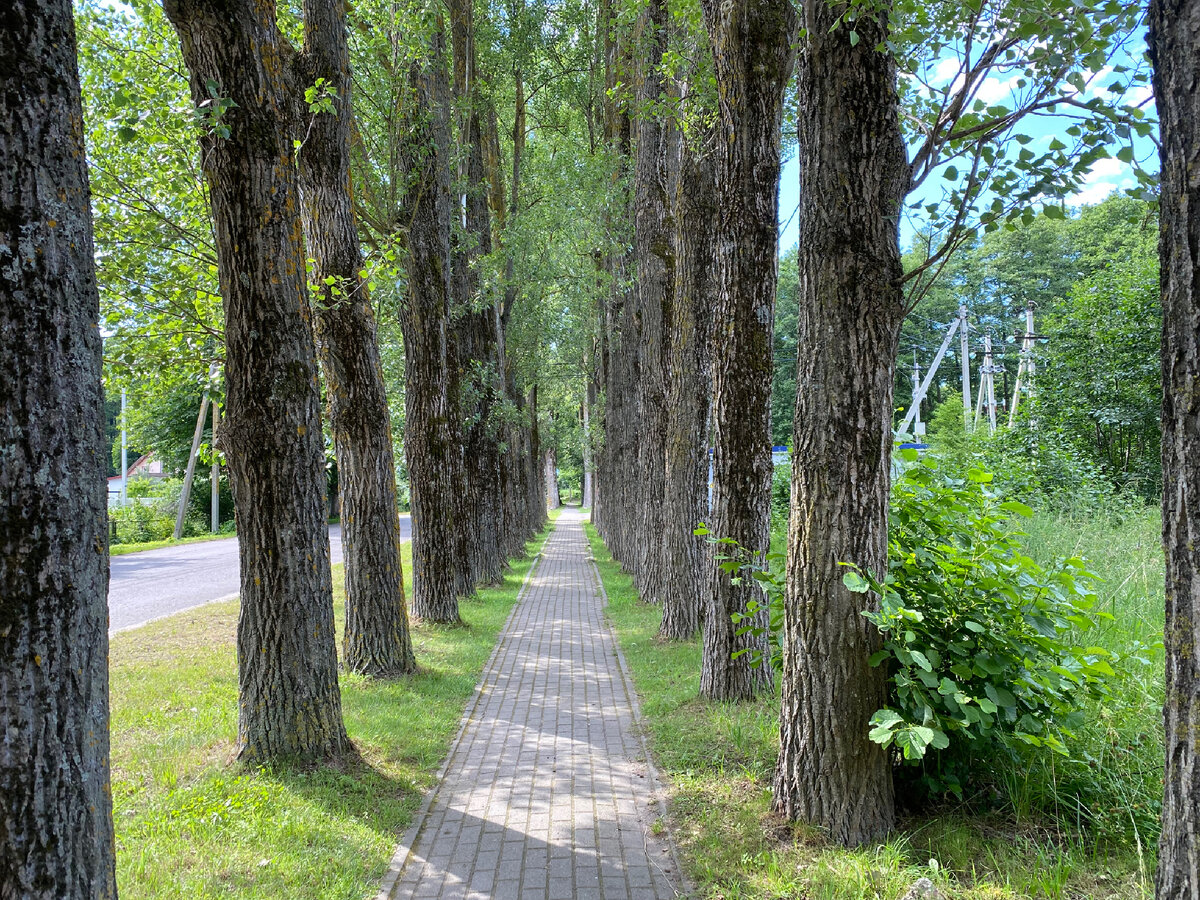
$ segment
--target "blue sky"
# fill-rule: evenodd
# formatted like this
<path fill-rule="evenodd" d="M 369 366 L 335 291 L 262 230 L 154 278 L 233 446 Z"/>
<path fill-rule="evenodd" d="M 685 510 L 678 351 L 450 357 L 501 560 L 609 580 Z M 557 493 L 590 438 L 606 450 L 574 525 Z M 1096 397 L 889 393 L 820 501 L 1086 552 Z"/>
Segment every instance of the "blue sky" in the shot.
<path fill-rule="evenodd" d="M 1114 191 L 1137 186 L 1133 166 L 1114 157 L 1098 161 L 1086 177 L 1080 190 L 1066 198 L 1067 205 L 1075 207 L 1100 203 Z M 781 253 L 796 244 L 798 233 L 795 215 L 799 194 L 799 166 L 794 154 L 784 162 L 780 193 Z M 975 96 L 990 105 L 1015 100 L 1021 72 L 1006 76 L 991 76 L 984 80 Z M 1063 119 L 1052 114 L 1027 118 L 1022 124 L 1021 131 L 1033 138 L 1030 149 L 1044 149 L 1063 127 Z M 925 82 L 935 87 L 953 86 L 959 66 L 958 57 L 948 57 L 928 66 L 922 74 Z M 1080 96 L 1083 100 L 1106 92 L 1110 85 L 1128 80 L 1128 76 L 1114 72 L 1111 65 L 1088 74 L 1087 89 Z M 1134 137 L 1134 160 L 1145 170 L 1157 172 L 1157 152 L 1152 140 Z M 907 201 L 935 202 L 940 200 L 945 181 L 934 174 Z M 1133 86 L 1125 93 L 1124 103 L 1144 106 L 1149 116 L 1154 114 L 1149 84 Z M 1141 58 L 1145 48 L 1144 41 L 1138 39 L 1119 56 L 1126 65 L 1146 67 Z M 907 248 L 921 222 L 908 211 L 901 225 L 901 246 Z"/>

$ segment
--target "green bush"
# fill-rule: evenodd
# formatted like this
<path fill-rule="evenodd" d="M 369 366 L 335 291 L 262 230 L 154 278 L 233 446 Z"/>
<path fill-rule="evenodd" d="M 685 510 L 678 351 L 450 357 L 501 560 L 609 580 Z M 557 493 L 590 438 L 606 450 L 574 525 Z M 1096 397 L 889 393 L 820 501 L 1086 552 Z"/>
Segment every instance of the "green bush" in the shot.
<path fill-rule="evenodd" d="M 128 485 L 129 504 L 124 507 L 109 509 L 110 521 L 116 524 L 116 532 L 112 543 L 125 544 L 165 540 L 173 536 L 178 505 L 182 490 L 182 483 L 176 479 L 165 479 L 133 478 Z"/>
<path fill-rule="evenodd" d="M 1041 566 L 1023 551 L 1018 520 L 1032 512 L 1025 504 L 1000 497 L 992 488 L 992 475 L 976 467 L 964 478 L 953 477 L 937 459 L 901 450 L 892 489 L 889 524 L 889 570 L 884 582 L 851 566 L 844 583 L 852 590 L 880 595 L 879 611 L 864 614 L 883 632 L 884 646 L 871 663 L 888 668 L 888 704 L 872 718 L 871 739 L 894 750 L 902 794 L 911 780 L 914 794 L 959 793 L 972 774 L 992 769 L 996 752 L 1047 751 L 1061 759 L 1088 703 L 1109 698 L 1116 655 L 1103 647 L 1080 645 L 1078 637 L 1111 615 L 1097 609 L 1093 577 L 1080 557 L 1058 559 Z M 779 637 L 784 597 L 784 555 L 770 553 L 762 563 L 731 540 L 712 537 L 718 565 L 738 578 L 753 578 L 763 589 L 762 603 L 770 607 L 769 651 L 756 654 L 755 665 L 782 666 Z M 733 617 L 743 632 L 764 630 L 751 615 Z"/>
<path fill-rule="evenodd" d="M 136 499 L 127 506 L 109 510 L 110 520 L 116 525 L 116 533 L 112 542 L 117 544 L 136 543 L 164 540 L 172 537 L 175 522 L 174 513 L 163 510 L 158 504 L 145 504 Z"/>
<path fill-rule="evenodd" d="M 781 530 L 786 532 L 790 507 L 791 463 L 786 463 L 775 466 L 773 470 L 771 492 L 771 527 L 773 532 Z"/>
<path fill-rule="evenodd" d="M 1007 497 L 1045 508 L 1089 513 L 1110 511 L 1116 488 L 1100 467 L 1078 448 L 1071 437 L 1056 429 L 1031 424 L 1022 412 L 1014 429 L 1002 425 L 993 436 L 984 425 L 969 434 L 964 429 L 962 399 L 953 395 L 938 406 L 931 417 L 929 441 L 933 452 L 947 470 L 963 474 L 976 467 L 993 474 L 997 485 Z"/>
<path fill-rule="evenodd" d="M 883 582 L 853 566 L 843 579 L 848 589 L 880 596 L 879 611 L 863 613 L 883 634 L 885 647 L 870 660 L 889 669 L 889 702 L 872 717 L 871 740 L 896 749 L 898 761 L 916 765 L 931 749 L 941 753 L 936 765 L 921 767 L 926 789 L 959 791 L 966 761 L 1001 744 L 1021 743 L 1067 755 L 1065 740 L 1080 723 L 1085 702 L 1108 696 L 1115 655 L 1102 647 L 1078 645 L 1077 637 L 1111 615 L 1096 609 L 1094 578 L 1081 558 L 1058 559 L 1043 568 L 1023 551 L 1017 519 L 1033 512 L 1019 501 L 1003 501 L 990 488 L 993 475 L 975 467 L 962 479 L 946 474 L 935 460 L 904 450 L 902 467 L 893 485 L 889 523 L 889 570 Z"/>

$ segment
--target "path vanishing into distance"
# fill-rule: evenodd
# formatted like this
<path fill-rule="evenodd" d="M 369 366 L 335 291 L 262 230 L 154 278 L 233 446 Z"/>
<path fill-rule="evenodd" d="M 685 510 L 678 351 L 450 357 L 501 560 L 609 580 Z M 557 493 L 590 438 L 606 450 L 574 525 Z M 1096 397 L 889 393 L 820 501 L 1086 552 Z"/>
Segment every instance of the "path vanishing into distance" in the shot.
<path fill-rule="evenodd" d="M 109 634 L 136 628 L 150 621 L 215 601 L 233 599 L 239 592 L 239 560 L 237 538 L 232 538 L 186 544 L 111 557 L 109 592 Z M 331 562 L 335 564 L 342 562 L 340 525 L 330 525 Z M 400 516 L 401 540 L 411 538 L 411 519 L 407 513 Z"/>
<path fill-rule="evenodd" d="M 583 516 L 579 508 L 565 508 L 534 567 L 487 666 L 439 782 L 395 855 L 379 899 L 448 900 L 663 900 L 685 892 L 672 846 L 653 824 L 664 813 L 659 788 L 638 729 L 634 693 L 614 636 L 603 617 L 604 599 L 582 527 Z"/>

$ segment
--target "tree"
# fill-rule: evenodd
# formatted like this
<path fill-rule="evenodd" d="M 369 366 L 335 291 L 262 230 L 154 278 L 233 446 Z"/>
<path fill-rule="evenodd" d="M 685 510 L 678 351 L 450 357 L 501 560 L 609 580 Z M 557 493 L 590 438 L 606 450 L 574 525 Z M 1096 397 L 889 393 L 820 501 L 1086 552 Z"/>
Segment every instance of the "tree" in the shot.
<path fill-rule="evenodd" d="M 319 412 L 317 359 L 311 331 L 293 140 L 300 131 L 291 48 L 277 27 L 275 3 L 225 3 L 214 0 L 165 0 L 164 9 L 178 33 L 202 130 L 201 156 L 213 211 L 225 321 L 226 404 L 220 441 L 229 462 L 239 535 L 241 606 L 238 627 L 239 703 L 238 756 L 251 761 L 297 758 L 310 760 L 341 756 L 351 748 L 342 720 L 333 625 L 332 590 L 324 494 L 324 453 Z"/>
<path fill-rule="evenodd" d="M 1200 625 L 1200 545 L 1195 536 L 1200 517 L 1200 396 L 1195 389 L 1200 378 L 1200 301 L 1196 249 L 1200 244 L 1200 186 L 1195 177 L 1196 153 L 1200 144 L 1199 35 L 1200 5 L 1196 0 L 1152 0 L 1149 9 L 1149 46 L 1154 65 L 1154 87 L 1161 123 L 1161 162 L 1160 253 L 1163 318 L 1162 365 L 1164 387 L 1163 418 L 1163 532 L 1166 557 L 1166 688 L 1164 713 L 1166 757 L 1162 830 L 1156 875 L 1156 896 L 1162 900 L 1192 897 L 1200 890 L 1200 843 L 1200 766 L 1197 756 L 1200 745 L 1200 672 L 1197 667 Z"/>
<path fill-rule="evenodd" d="M 428 26 L 428 52 L 406 63 L 408 135 L 402 153 L 409 186 L 395 214 L 406 253 L 408 296 L 400 309 L 406 352 L 406 421 L 405 444 L 411 483 L 413 519 L 413 613 L 419 618 L 448 623 L 459 622 L 457 566 L 461 565 L 457 535 L 462 523 L 456 522 L 462 458 L 456 389 L 449 361 L 451 282 L 450 85 L 446 70 L 444 29 L 440 16 Z"/>
<path fill-rule="evenodd" d="M 783 94 L 793 67 L 796 18 L 790 0 L 703 0 L 704 17 L 711 39 L 719 101 L 714 168 L 717 208 L 715 272 L 716 294 L 712 343 L 714 464 L 713 532 L 720 538 L 734 540 L 761 565 L 769 545 L 772 464 L 770 432 L 771 361 L 773 313 L 777 280 L 778 192 Z M 713 586 L 704 622 L 704 646 L 700 693 L 713 700 L 747 699 L 771 683 L 770 666 L 752 666 L 750 653 L 732 656 L 757 641 L 749 632 L 738 636 L 731 615 L 749 613 L 751 602 L 759 605 L 758 619 L 766 617 L 761 591 L 753 578 L 736 580 L 719 566 L 712 569 Z"/>
<path fill-rule="evenodd" d="M 109 760 L 106 503 L 98 291 L 96 285 L 75 34 L 71 5 L 63 0 L 29 2 L 8 3 L 0 39 L 0 323 L 0 447 L 0 695 L 0 896 L 18 898 L 116 898 Z"/>
<path fill-rule="evenodd" d="M 672 90 L 679 133 L 672 149 L 672 222 L 674 229 L 674 292 L 666 336 L 667 430 L 665 441 L 665 481 L 661 544 L 664 588 L 659 636 L 673 640 L 688 640 L 699 630 L 711 588 L 710 549 L 695 533 L 697 524 L 709 518 L 709 434 L 712 385 L 710 350 L 713 311 L 716 307 L 718 283 L 715 276 L 717 206 L 714 179 L 715 134 L 711 124 L 716 104 L 709 38 L 703 27 L 680 25 L 688 11 L 673 9 L 673 48 L 677 58 L 693 61 L 685 68 L 675 68 Z"/>
<path fill-rule="evenodd" d="M 672 117 L 662 112 L 666 95 L 662 64 L 668 44 L 668 5 L 662 0 L 649 0 L 642 9 L 633 38 L 635 59 L 635 99 L 638 113 L 634 121 L 634 237 L 637 345 L 639 378 L 637 394 L 640 407 L 640 426 L 637 438 L 637 503 L 634 510 L 637 558 L 631 561 L 642 601 L 661 604 L 665 590 L 662 545 L 665 468 L 664 446 L 668 427 L 667 391 L 669 342 L 675 286 L 675 252 L 672 216 L 674 143 L 680 139 Z"/>
<path fill-rule="evenodd" d="M 886 568 L 886 526 L 892 402 L 891 366 L 879 360 L 894 360 L 904 308 L 896 221 L 907 184 L 907 168 L 894 91 L 895 61 L 874 48 L 886 37 L 886 16 L 857 21 L 858 45 L 852 44 L 833 7 L 820 1 L 805 8 L 797 83 L 800 160 L 798 362 L 786 599 L 784 614 L 781 750 L 774 785 L 774 807 L 784 815 L 824 826 L 835 840 L 854 845 L 876 839 L 890 830 L 893 814 L 891 775 L 886 752 L 868 739 L 868 720 L 885 700 L 885 673 L 871 667 L 868 657 L 880 647 L 879 635 L 860 614 L 859 597 L 842 586 L 840 561 L 851 560 L 874 572 Z"/>
<path fill-rule="evenodd" d="M 314 300 L 313 328 L 323 367 L 338 466 L 345 570 L 346 615 L 343 662 L 349 670 L 376 676 L 406 675 L 416 670 L 405 605 L 390 420 L 375 320 L 365 277 L 352 201 L 351 178 L 352 84 L 344 2 L 309 0 L 304 4 L 305 46 L 297 64 L 306 86 L 309 120 L 298 155 L 302 218 L 313 264 Z"/>
<path fill-rule="evenodd" d="M 1091 165 L 1108 154 L 1107 143 L 1153 129 L 1138 105 L 1120 105 L 1121 94 L 1138 76 L 1123 66 L 1114 101 L 1095 90 L 1108 56 L 1133 38 L 1139 13 L 1136 7 L 1113 3 L 1084 7 L 1061 0 L 992 0 L 966 6 L 882 0 L 844 8 L 823 1 L 805 5 L 799 70 L 800 249 L 799 353 L 784 631 L 781 751 L 775 776 L 773 806 L 782 815 L 820 825 L 841 843 L 859 844 L 880 838 L 893 826 L 893 801 L 889 757 L 868 739 L 868 720 L 884 696 L 886 673 L 868 662 L 880 638 L 861 616 L 875 600 L 851 592 L 842 584 L 843 563 L 853 563 L 882 577 L 885 571 L 894 355 L 905 310 L 919 301 L 958 248 L 971 239 L 977 222 L 986 230 L 1033 219 L 1035 206 L 1060 219 L 1065 213 L 1045 200 L 1076 190 Z M 909 272 L 901 267 L 898 226 L 906 198 L 938 171 L 949 185 L 943 203 L 928 203 L 931 253 Z M 1061 137 L 1036 150 L 1015 129 L 1025 118 L 1054 114 L 1064 119 Z M 980 95 L 986 79 L 1015 69 L 1009 101 L 989 103 Z M 940 81 L 931 72 L 938 57 L 950 55 L 958 69 Z M 897 84 L 897 57 L 910 77 Z"/>

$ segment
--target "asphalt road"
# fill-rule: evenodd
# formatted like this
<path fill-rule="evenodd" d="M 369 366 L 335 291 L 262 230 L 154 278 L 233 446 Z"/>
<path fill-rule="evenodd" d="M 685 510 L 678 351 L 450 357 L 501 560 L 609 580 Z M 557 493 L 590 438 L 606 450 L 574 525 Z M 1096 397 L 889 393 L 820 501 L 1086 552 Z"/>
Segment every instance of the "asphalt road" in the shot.
<path fill-rule="evenodd" d="M 218 600 L 231 599 L 239 592 L 239 562 L 237 538 L 187 544 L 112 557 L 110 563 L 109 608 L 110 613 L 109 634 L 138 627 L 150 621 Z M 332 525 L 330 529 L 331 561 L 336 564 L 342 561 L 340 525 Z M 400 517 L 402 540 L 411 537 L 411 520 L 407 514 Z"/>

